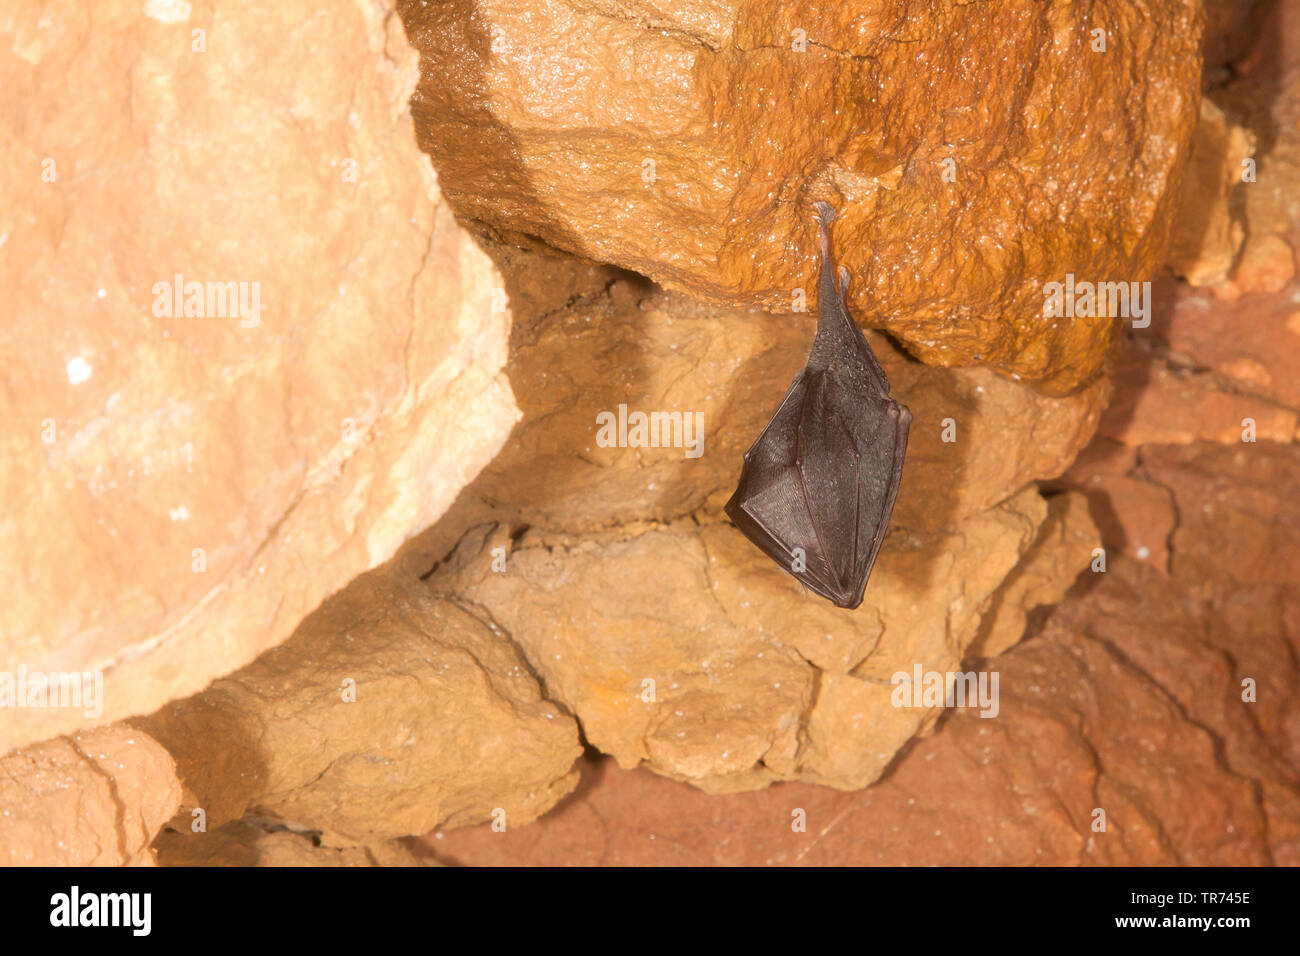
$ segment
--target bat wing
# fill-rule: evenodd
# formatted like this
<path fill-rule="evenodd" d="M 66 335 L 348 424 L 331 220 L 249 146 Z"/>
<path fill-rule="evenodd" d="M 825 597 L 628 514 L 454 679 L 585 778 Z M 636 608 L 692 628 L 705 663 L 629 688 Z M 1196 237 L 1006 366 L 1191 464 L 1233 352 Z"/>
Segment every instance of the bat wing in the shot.
<path fill-rule="evenodd" d="M 817 208 L 822 261 L 817 332 L 805 368 L 792 384 L 771 422 L 746 454 L 738 489 L 726 505 L 726 513 L 751 541 L 811 589 L 841 607 L 857 608 L 887 529 L 900 482 L 911 417 L 909 410 L 889 397 L 889 381 L 845 304 L 850 273 L 834 266 L 829 228 L 836 211 L 821 201 Z"/>
<path fill-rule="evenodd" d="M 725 509 L 736 525 L 756 545 L 816 593 L 845 608 L 859 607 L 896 498 L 910 417 L 909 410 L 885 397 L 860 370 L 809 368 L 795 380 L 774 417 L 746 455 L 740 483 Z"/>

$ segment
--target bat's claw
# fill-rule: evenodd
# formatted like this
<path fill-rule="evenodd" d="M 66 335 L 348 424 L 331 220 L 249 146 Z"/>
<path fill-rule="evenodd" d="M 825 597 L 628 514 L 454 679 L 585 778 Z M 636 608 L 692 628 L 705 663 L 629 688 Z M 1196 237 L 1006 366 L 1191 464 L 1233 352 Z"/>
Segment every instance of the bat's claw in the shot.
<path fill-rule="evenodd" d="M 824 201 L 817 201 L 813 204 L 816 211 L 819 230 L 821 253 L 824 265 L 831 263 L 830 238 L 829 226 L 836 216 L 836 210 L 828 203 Z"/>

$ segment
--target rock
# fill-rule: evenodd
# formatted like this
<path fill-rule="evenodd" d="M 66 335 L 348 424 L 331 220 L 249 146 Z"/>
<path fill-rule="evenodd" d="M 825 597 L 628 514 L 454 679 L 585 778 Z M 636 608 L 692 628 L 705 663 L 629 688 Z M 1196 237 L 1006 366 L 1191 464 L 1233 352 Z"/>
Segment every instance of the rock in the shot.
<path fill-rule="evenodd" d="M 516 330 L 507 369 L 523 418 L 508 443 L 467 490 L 442 525 L 455 533 L 420 545 L 431 562 L 445 555 L 466 527 L 490 521 L 529 525 L 577 534 L 638 520 L 670 522 L 704 508 L 717 516 L 736 485 L 744 453 L 762 431 L 807 357 L 815 324 L 813 315 L 720 312 L 631 280 L 571 276 L 584 267 L 517 254 L 503 270 L 512 302 L 529 303 L 516 312 Z M 966 518 L 993 507 L 1033 481 L 1059 475 L 1092 435 L 1109 391 L 1103 381 L 1066 398 L 1052 398 L 986 370 L 941 370 L 910 361 L 883 336 L 869 335 L 897 396 L 914 414 L 901 489 L 892 524 L 929 533 L 957 526 Z M 600 441 L 600 415 L 618 418 L 621 406 L 625 414 L 663 412 L 678 415 L 696 445 L 681 440 L 676 447 L 606 447 Z"/>
<path fill-rule="evenodd" d="M 1222 724 L 1237 690 L 1222 654 L 1198 639 L 1198 626 L 1167 578 L 1120 555 L 1095 587 L 1066 599 L 1043 632 L 983 666 L 1000 672 L 1000 710 L 993 720 L 959 708 L 929 737 L 908 748 L 885 778 L 864 791 L 846 793 L 798 782 L 741 795 L 706 795 L 642 770 L 623 770 L 610 761 L 585 765 L 578 795 L 524 833 L 492 833 L 486 826 L 428 834 L 420 848 L 459 865 L 982 865 L 1254 865 L 1295 863 L 1295 772 L 1275 756 L 1270 764 L 1223 763 L 1222 746 L 1267 748 L 1267 738 L 1243 712 Z M 1155 680 L 1145 664 L 1165 659 Z"/>
<path fill-rule="evenodd" d="M 1157 484 L 1138 476 L 1106 476 L 1095 478 L 1084 487 L 1092 508 L 1092 517 L 1101 533 L 1101 540 L 1109 554 L 1122 553 L 1137 561 L 1147 562 L 1158 570 L 1167 570 L 1169 557 L 1168 540 L 1176 524 L 1174 505 L 1169 492 Z"/>
<path fill-rule="evenodd" d="M 889 704 L 890 677 L 919 663 L 947 672 L 968 652 L 1007 575 L 1021 573 L 1025 583 L 1002 608 L 997 640 L 1006 645 L 1019 639 L 1032 604 L 1063 592 L 1091 559 L 1095 533 L 1082 510 L 1042 531 L 1049 510 L 1032 483 L 1062 473 L 1094 430 L 1108 387 L 1101 381 L 1068 398 L 1052 398 L 986 370 L 943 370 L 909 361 L 882 336 L 871 336 L 895 390 L 914 415 L 902 490 L 864 608 L 844 613 L 815 600 L 734 530 L 721 511 L 735 486 L 744 452 L 758 435 L 807 356 L 813 317 L 717 312 L 631 277 L 552 257 L 496 249 L 512 303 L 519 303 L 508 370 L 523 416 L 510 441 L 437 525 L 404 548 L 395 563 L 453 601 L 467 603 L 519 645 L 551 697 L 576 714 L 588 742 L 631 767 L 640 763 L 715 792 L 763 785 L 781 779 L 816 779 L 838 787 L 862 786 L 877 776 L 913 734 L 927 730 L 935 714 L 921 707 L 900 712 Z M 600 415 L 616 418 L 622 412 L 671 412 L 698 426 L 695 446 L 616 447 L 598 441 Z"/>
<path fill-rule="evenodd" d="M 1215 732 L 1225 767 L 1257 787 L 1259 805 L 1265 814 L 1271 861 L 1283 866 L 1300 864 L 1300 715 L 1293 689 L 1300 678 L 1296 653 L 1300 622 L 1294 595 L 1300 592 L 1300 559 L 1294 545 L 1294 529 L 1300 522 L 1294 489 L 1300 481 L 1300 446 L 1264 443 L 1220 447 L 1203 444 L 1143 448 L 1143 472 L 1171 493 L 1179 522 L 1171 537 L 1171 569 L 1176 599 L 1142 576 L 1119 605 L 1080 608 L 1077 616 L 1155 680 L 1193 720 Z M 1153 605 L 1168 619 L 1150 620 Z"/>
<path fill-rule="evenodd" d="M 0 866 L 120 866 L 153 865 L 151 841 L 180 805 L 181 791 L 172 760 L 164 748 L 142 731 L 124 727 L 108 727 L 61 737 L 0 756 Z"/>
<path fill-rule="evenodd" d="M 1198 441 L 1239 444 L 1251 437 L 1257 441 L 1290 442 L 1296 433 L 1297 412 L 1264 398 L 1217 387 L 1217 383 L 1195 369 L 1169 363 L 1148 347 L 1130 350 L 1121 360 L 1116 373 L 1115 398 L 1100 418 L 1099 434 L 1132 447 L 1150 444 L 1185 444 Z"/>
<path fill-rule="evenodd" d="M 1204 0 L 1206 19 L 1203 46 L 1204 60 L 1207 73 L 1226 66 L 1247 52 L 1251 41 L 1261 34 L 1261 29 L 1267 29 L 1261 14 L 1267 15 L 1272 4 L 1262 3 L 1257 0 Z"/>
<path fill-rule="evenodd" d="M 19 2 L 0 11 L 0 83 L 11 93 L 0 110 L 0 179 L 10 200 L 0 212 L 0 285 L 15 310 L 6 327 L 2 493 L 22 505 L 0 528 L 0 574 L 16 583 L 0 632 L 0 670 L 101 671 L 107 689 L 101 723 L 147 712 L 201 688 L 282 641 L 323 598 L 389 557 L 406 538 L 433 522 L 502 443 L 517 415 L 502 369 L 509 323 L 492 290 L 500 281 L 487 257 L 457 226 L 414 139 L 407 101 L 416 78 L 416 58 L 384 3 L 287 3 L 227 8 L 220 17 L 158 18 L 137 2 L 108 0 L 90 15 Z M 0 752 L 87 724 L 76 711 L 21 710 L 0 720 Z M 191 302 L 206 314 L 171 314 L 173 278 L 213 284 Z M 76 110 L 65 109 L 69 89 L 78 90 Z"/>
<path fill-rule="evenodd" d="M 469 603 L 519 645 L 549 695 L 576 714 L 588 742 L 629 768 L 641 764 L 714 793 L 750 789 L 778 780 L 804 779 L 843 789 L 861 788 L 877 778 L 904 744 L 938 715 L 931 707 L 899 709 L 891 703 L 891 676 L 901 671 L 954 671 L 973 641 L 992 596 L 1034 544 L 1048 509 L 1037 491 L 1029 487 L 1000 505 L 967 518 L 950 531 L 925 535 L 895 532 L 886 539 L 862 608 L 849 612 L 809 598 L 799 584 L 753 547 L 731 525 L 699 517 L 663 525 L 648 522 L 576 538 L 532 528 L 515 541 L 502 526 L 477 529 L 429 580 L 430 587 Z M 1065 585 L 1090 559 L 1087 534 L 1077 552 L 1060 546 L 1054 584 Z"/>
<path fill-rule="evenodd" d="M 575 721 L 539 694 L 537 683 L 521 656 L 494 628 L 449 601 L 432 599 L 385 567 L 360 578 L 309 616 L 290 640 L 204 692 L 139 721 L 173 753 L 189 794 L 175 828 L 188 833 L 195 808 L 203 809 L 208 832 L 251 811 L 318 834 L 331 845 L 366 844 L 500 817 L 508 827 L 528 823 L 570 791 L 577 778 L 570 768 L 581 752 Z"/>
<path fill-rule="evenodd" d="M 1281 0 L 1256 6 L 1251 31 L 1258 41 L 1232 64 L 1231 81 L 1212 91 L 1215 102 L 1224 108 L 1233 122 L 1246 126 L 1256 134 L 1260 144 L 1254 182 L 1247 183 L 1244 192 L 1247 234 L 1256 239 L 1272 236 L 1287 238 L 1294 249 L 1300 241 L 1297 229 L 1300 222 L 1300 110 L 1300 36 L 1290 27 L 1297 10 L 1293 0 Z M 1261 265 L 1270 262 L 1285 268 L 1278 255 L 1280 247 L 1264 248 Z"/>
<path fill-rule="evenodd" d="M 1016 644 L 1025 633 L 1030 611 L 1059 604 L 1079 576 L 1084 565 L 1091 566 L 1090 559 L 1105 539 L 1099 532 L 1095 510 L 1090 515 L 1089 500 L 1079 493 L 1067 493 L 1047 498 L 1048 517 L 1039 528 L 1037 538 L 992 598 L 990 608 L 981 621 L 978 635 L 964 654 L 965 659 L 994 657 Z"/>
<path fill-rule="evenodd" d="M 1224 282 L 1232 271 L 1245 236 L 1243 218 L 1245 161 L 1254 155 L 1256 138 L 1245 128 L 1232 123 L 1218 106 L 1207 97 L 1201 100 L 1201 113 L 1192 144 L 1189 168 L 1182 184 L 1179 210 L 1168 256 L 1168 265 L 1193 286 L 1211 286 Z"/>
<path fill-rule="evenodd" d="M 1295 264 L 1293 249 L 1284 239 L 1275 235 L 1252 236 L 1247 242 L 1240 262 L 1233 276 L 1233 283 L 1237 291 L 1244 293 L 1262 292 L 1275 293 L 1287 287 L 1295 276 Z"/>
<path fill-rule="evenodd" d="M 1203 380 L 1208 386 L 1249 395 L 1295 410 L 1300 410 L 1300 317 L 1300 311 L 1290 295 L 1256 296 L 1228 303 L 1189 290 L 1178 298 L 1167 322 L 1152 325 L 1161 343 L 1181 365 L 1207 370 L 1213 375 Z"/>
<path fill-rule="evenodd" d="M 312 866 L 345 867 L 385 866 L 407 867 L 439 865 L 433 858 L 416 856 L 401 840 L 363 846 L 341 847 L 322 846 L 312 835 L 242 820 L 230 823 L 210 833 L 184 833 L 169 829 L 161 834 L 155 844 L 159 866 L 259 866 L 292 867 Z"/>
<path fill-rule="evenodd" d="M 953 2 L 756 5 L 724 0 L 709 4 L 475 0 L 430 4 L 401 0 L 397 5 L 412 43 L 422 54 L 422 81 L 412 103 L 421 146 L 433 156 L 444 189 L 461 214 L 495 237 L 532 249 L 544 244 L 630 269 L 713 305 L 788 311 L 799 290 L 815 291 L 816 259 L 808 202 L 819 197 L 838 206 L 835 241 L 852 275 L 850 302 L 864 322 L 891 332 L 929 365 L 985 364 L 1064 393 L 1097 376 L 1118 322 L 1079 317 L 1043 321 L 1044 285 L 1073 273 L 1091 282 L 1145 280 L 1162 260 L 1198 111 L 1202 6 L 1185 0 L 1121 1 L 1085 9 L 1018 0 L 994 6 Z"/>

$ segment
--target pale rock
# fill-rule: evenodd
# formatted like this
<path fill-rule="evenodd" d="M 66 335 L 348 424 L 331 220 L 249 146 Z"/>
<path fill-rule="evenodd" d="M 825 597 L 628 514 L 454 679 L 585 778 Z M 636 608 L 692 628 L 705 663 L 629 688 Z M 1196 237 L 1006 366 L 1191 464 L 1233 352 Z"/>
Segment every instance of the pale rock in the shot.
<path fill-rule="evenodd" d="M 308 612 L 358 574 L 388 559 L 402 542 L 437 519 L 461 488 L 500 447 L 518 414 L 502 374 L 510 317 L 493 294 L 500 276 L 444 205 L 427 157 L 417 150 L 408 105 L 418 62 L 385 2 L 235 3 L 185 19 L 147 16 L 140 0 L 107 0 L 86 7 L 18 2 L 0 9 L 1 138 L 0 285 L 13 308 L 5 330 L 6 388 L 0 392 L 0 495 L 15 506 L 0 525 L 0 574 L 13 585 L 0 632 L 0 667 L 103 672 L 106 703 L 101 723 L 143 713 L 198 690 L 285 639 Z M 86 725 L 77 711 L 22 709 L 0 720 L 0 752 Z M 233 314 L 213 295 L 210 315 L 169 316 L 167 286 L 178 273 L 187 282 L 228 283 L 245 294 L 246 314 Z"/>

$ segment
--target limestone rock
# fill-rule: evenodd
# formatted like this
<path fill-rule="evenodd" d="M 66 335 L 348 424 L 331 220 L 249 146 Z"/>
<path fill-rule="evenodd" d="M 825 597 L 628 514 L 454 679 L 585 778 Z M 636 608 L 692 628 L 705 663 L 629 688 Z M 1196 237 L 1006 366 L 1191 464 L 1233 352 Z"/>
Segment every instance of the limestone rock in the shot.
<path fill-rule="evenodd" d="M 449 601 L 432 599 L 384 568 L 362 577 L 311 614 L 291 639 L 197 696 L 168 706 L 140 722 L 174 754 L 188 795 L 176 828 L 188 833 L 194 807 L 204 809 L 208 832 L 251 811 L 319 834 L 329 844 L 366 844 L 489 819 L 500 809 L 507 827 L 532 821 L 571 789 L 577 778 L 570 770 L 581 749 L 574 720 L 541 695 L 524 659 L 489 626 Z"/>
<path fill-rule="evenodd" d="M 629 766 L 640 763 L 716 792 L 763 785 L 778 779 L 814 779 L 839 787 L 863 786 L 877 776 L 912 735 L 928 730 L 936 712 L 890 705 L 891 677 L 920 663 L 928 670 L 949 671 L 969 652 L 1008 575 L 1020 574 L 1025 584 L 1001 606 L 1000 643 L 1019 640 L 1029 607 L 1061 594 L 1090 561 L 1095 532 L 1081 509 L 1062 526 L 1032 484 L 1061 473 L 1092 434 L 1108 391 L 1101 382 L 1066 398 L 1051 398 L 985 369 L 943 370 L 910 361 L 881 335 L 872 339 L 899 398 L 912 408 L 914 419 L 900 497 L 864 606 L 854 613 L 823 606 L 736 532 L 720 512 L 738 477 L 742 458 L 806 358 L 814 319 L 807 314 L 719 313 L 632 277 L 539 255 L 496 250 L 512 303 L 520 303 L 507 370 L 524 416 L 504 450 L 465 491 L 441 522 L 402 551 L 396 563 L 443 595 L 472 607 L 518 644 L 550 696 L 575 713 L 588 742 Z M 599 440 L 598 415 L 616 416 L 667 410 L 701 426 L 696 447 L 624 447 Z"/>
<path fill-rule="evenodd" d="M 578 533 L 637 520 L 671 521 L 704 508 L 716 514 L 735 487 L 743 455 L 766 424 L 808 356 L 815 316 L 720 312 L 625 277 L 579 276 L 585 267 L 517 254 L 504 271 L 512 301 L 521 303 L 507 369 L 523 418 L 507 444 L 467 490 L 446 524 L 459 530 L 492 519 Z M 914 414 L 901 490 L 892 524 L 927 532 L 956 527 L 962 520 L 994 506 L 1033 481 L 1058 476 L 1091 437 L 1109 392 L 1103 381 L 1066 398 L 1052 398 L 986 370 L 941 370 L 910 361 L 883 336 L 869 335 L 897 396 Z M 621 406 L 626 415 L 662 412 L 676 415 L 695 443 L 636 448 L 602 445 L 600 415 L 618 418 Z M 426 548 L 439 558 L 455 544 L 454 538 Z"/>
<path fill-rule="evenodd" d="M 980 623 L 979 635 L 967 650 L 967 658 L 992 658 L 1016 644 L 1025 633 L 1029 614 L 1037 608 L 1052 606 L 1061 601 L 1079 576 L 1082 564 L 1093 565 L 1085 556 L 1092 556 L 1104 539 L 1090 511 L 1087 497 L 1076 492 L 1050 497 L 1047 502 L 1048 517 L 1039 528 L 1037 539 L 1026 552 L 1018 565 L 993 596 L 990 609 Z"/>
<path fill-rule="evenodd" d="M 496 623 L 521 649 L 549 694 L 575 713 L 590 744 L 628 766 L 644 765 L 715 793 L 754 788 L 781 779 L 803 779 L 852 790 L 875 780 L 905 743 L 938 715 L 931 707 L 898 708 L 891 700 L 891 677 L 902 670 L 953 671 L 964 656 L 993 594 L 1035 542 L 1048 509 L 1036 490 L 1029 488 L 996 507 L 971 516 L 946 533 L 890 535 L 881 551 L 863 607 L 851 613 L 808 598 L 801 586 L 756 550 L 729 524 L 690 519 L 666 525 L 648 523 L 575 539 L 534 529 L 515 541 L 501 528 L 472 532 L 428 584 L 470 603 L 482 618 Z M 1061 575 L 1082 570 L 1091 555 L 1081 546 L 1075 554 L 1063 548 Z"/>
<path fill-rule="evenodd" d="M 87 731 L 32 745 L 0 757 L 0 866 L 106 866 L 153 865 L 151 841 L 180 805 L 181 789 L 172 759 L 161 745 L 139 730 L 118 726 Z"/>
<path fill-rule="evenodd" d="M 1255 292 L 1276 293 L 1286 288 L 1295 276 L 1295 254 L 1289 243 L 1278 235 L 1252 236 L 1247 242 L 1240 261 L 1233 275 L 1234 294 Z"/>
<path fill-rule="evenodd" d="M 1176 299 L 1167 319 L 1152 324 L 1160 346 L 1167 351 L 1167 363 L 1203 371 L 1196 379 L 1203 387 L 1245 396 L 1300 412 L 1300 305 L 1288 294 L 1249 297 L 1226 302 L 1196 290 L 1184 290 Z"/>
<path fill-rule="evenodd" d="M 711 304 L 788 311 L 798 290 L 815 291 L 816 258 L 808 201 L 827 198 L 842 211 L 834 229 L 842 260 L 853 273 L 850 301 L 865 323 L 887 329 L 930 365 L 986 364 L 1064 393 L 1097 375 L 1117 322 L 1073 317 L 1044 322 L 1042 285 L 1072 272 L 1091 281 L 1141 281 L 1161 262 L 1198 111 L 1202 14 L 1199 1 L 1135 0 L 1064 5 L 1015 0 L 996 4 L 881 2 L 767 4 L 730 0 L 628 4 L 611 0 L 463 0 L 434 4 L 403 0 L 397 5 L 412 43 L 422 54 L 422 81 L 412 104 L 421 144 L 433 157 L 449 199 L 487 232 L 521 245 L 545 244 L 630 269 Z"/>
<path fill-rule="evenodd" d="M 1189 168 L 1182 184 L 1179 212 L 1168 256 L 1169 266 L 1193 286 L 1208 286 L 1224 282 L 1233 270 L 1246 235 L 1242 212 L 1248 170 L 1243 164 L 1254 157 L 1255 137 L 1247 129 L 1231 122 L 1222 110 L 1207 97 L 1201 100 L 1201 113 L 1192 144 Z"/>
<path fill-rule="evenodd" d="M 1232 651 L 1207 645 L 1195 611 L 1185 607 L 1178 585 L 1149 567 L 1119 556 L 1093 588 L 1076 592 L 1057 608 L 1044 631 L 985 665 L 1000 672 L 1000 709 L 996 719 L 982 719 L 975 710 L 955 710 L 934 735 L 916 742 L 876 786 L 852 794 L 796 782 L 754 793 L 710 796 L 647 772 L 622 770 L 611 761 L 586 765 L 579 795 L 523 833 L 492 833 L 486 826 L 429 834 L 421 843 L 440 859 L 462 865 L 831 865 L 1194 865 L 1219 866 L 1296 865 L 1300 812 L 1294 754 L 1273 750 L 1280 729 L 1272 719 L 1295 722 L 1294 658 L 1272 645 L 1265 656 L 1285 665 L 1260 688 L 1275 702 L 1268 725 L 1255 724 L 1230 665 Z M 1215 636 L 1240 651 L 1253 641 L 1250 631 L 1215 627 Z M 1268 609 L 1270 634 L 1284 612 Z M 796 812 L 807 822 L 802 832 L 791 827 Z M 1093 829 L 1102 810 L 1105 830 Z"/>
<path fill-rule="evenodd" d="M 209 834 L 186 833 L 168 829 L 161 834 L 154 845 L 160 866 L 196 866 L 347 867 L 388 866 L 405 867 L 439 865 L 434 859 L 416 855 L 400 840 L 363 846 L 339 847 L 323 846 L 312 834 L 296 832 L 282 827 L 264 826 L 252 821 L 240 820 L 228 824 Z"/>
<path fill-rule="evenodd" d="M 1100 418 L 1099 434 L 1131 446 L 1150 444 L 1184 444 L 1200 441 L 1234 444 L 1246 440 L 1290 442 L 1297 433 L 1297 411 L 1236 389 L 1222 388 L 1196 370 L 1166 361 L 1148 345 L 1127 352 L 1116 370 L 1116 397 Z"/>
<path fill-rule="evenodd" d="M 108 0 L 85 9 L 20 2 L 0 9 L 1 154 L 0 287 L 14 307 L 3 334 L 7 385 L 0 393 L 0 494 L 15 507 L 0 528 L 0 573 L 13 587 L 0 632 L 0 669 L 103 671 L 107 721 L 145 712 L 199 689 L 283 640 L 324 597 L 390 556 L 407 537 L 433 522 L 503 441 L 517 415 L 502 368 L 509 316 L 494 300 L 495 270 L 441 200 L 428 159 L 417 150 L 407 103 L 416 78 L 416 57 L 383 1 L 232 5 L 215 18 L 188 4 L 173 5 L 184 17 L 160 17 L 139 0 Z M 81 726 L 86 720 L 74 711 L 16 710 L 0 719 L 0 752 Z M 174 277 L 203 288 L 174 312 Z"/>

